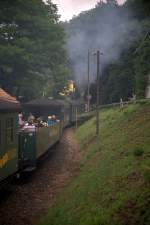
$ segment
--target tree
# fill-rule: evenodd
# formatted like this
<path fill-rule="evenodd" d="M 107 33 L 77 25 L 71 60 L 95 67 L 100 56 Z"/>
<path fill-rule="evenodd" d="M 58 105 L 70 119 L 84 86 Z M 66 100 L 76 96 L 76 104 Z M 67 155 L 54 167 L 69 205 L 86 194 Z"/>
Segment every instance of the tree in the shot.
<path fill-rule="evenodd" d="M 0 5 L 0 78 L 0 82 L 1 86 L 17 96 L 22 95 L 27 99 L 42 95 L 49 80 L 56 80 L 56 76 L 60 76 L 56 72 L 60 66 L 67 73 L 64 73 L 64 82 L 67 80 L 68 72 L 66 68 L 66 54 L 64 49 L 65 37 L 64 30 L 58 21 L 57 8 L 50 0 L 45 5 L 42 0 L 17 0 L 13 1 L 9 0 L 4 1 L 0 0 Z M 55 89 L 55 83 L 52 88 Z M 24 91 L 28 89 L 28 93 Z"/>
<path fill-rule="evenodd" d="M 138 97 L 141 98 L 145 97 L 145 92 L 148 82 L 148 80 L 150 72 L 150 63 L 149 65 L 150 57 L 150 38 L 148 37 L 147 37 L 142 44 L 138 50 L 136 57 L 134 61 L 134 64 L 136 76 L 135 78 L 136 82 L 136 92 Z"/>
<path fill-rule="evenodd" d="M 105 2 L 109 5 L 113 6 L 117 6 L 118 4 L 117 0 L 108 0 Z"/>
<path fill-rule="evenodd" d="M 132 9 L 132 12 L 133 10 L 135 16 L 139 19 L 141 19 L 146 18 L 150 16 L 150 1 L 148 0 L 128 0 L 125 2 L 125 6 L 131 9 Z"/>

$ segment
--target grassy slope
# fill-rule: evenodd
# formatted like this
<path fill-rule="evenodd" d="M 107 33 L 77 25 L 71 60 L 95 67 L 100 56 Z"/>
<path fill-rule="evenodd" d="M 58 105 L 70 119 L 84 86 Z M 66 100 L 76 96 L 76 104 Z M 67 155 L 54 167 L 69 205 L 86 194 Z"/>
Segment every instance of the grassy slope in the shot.
<path fill-rule="evenodd" d="M 123 110 L 117 109 L 106 109 L 102 111 L 100 116 L 101 124 L 100 134 L 98 138 L 95 137 L 95 118 L 92 119 L 78 129 L 76 133 L 76 137 L 81 144 L 82 150 L 84 154 L 81 164 L 81 170 L 79 176 L 74 178 L 72 182 L 59 197 L 55 206 L 49 212 L 48 216 L 42 221 L 41 225 L 116 225 L 149 225 L 150 223 L 150 103 L 139 105 L 131 105 Z"/>

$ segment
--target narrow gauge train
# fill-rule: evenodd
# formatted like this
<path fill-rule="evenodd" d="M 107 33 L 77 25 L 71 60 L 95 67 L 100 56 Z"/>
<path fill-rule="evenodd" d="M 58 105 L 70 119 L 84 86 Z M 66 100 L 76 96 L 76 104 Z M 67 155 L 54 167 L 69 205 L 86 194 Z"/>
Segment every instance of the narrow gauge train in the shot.
<path fill-rule="evenodd" d="M 30 171 L 36 168 L 36 163 L 39 158 L 46 153 L 49 148 L 59 141 L 62 134 L 64 128 L 74 122 L 76 115 L 77 110 L 79 112 L 84 111 L 84 103 L 73 102 L 73 103 L 60 100 L 47 99 L 45 98 L 40 99 L 31 101 L 25 104 L 21 107 L 18 101 L 14 98 L 9 95 L 0 88 L 0 183 L 16 173 L 22 172 L 23 170 Z M 21 108 L 27 115 L 30 112 L 36 117 L 42 116 L 42 119 L 46 121 L 49 115 L 55 114 L 58 120 L 59 121 L 50 126 L 46 126 L 36 127 L 35 130 L 18 130 L 17 126 L 18 124 L 18 114 Z"/>

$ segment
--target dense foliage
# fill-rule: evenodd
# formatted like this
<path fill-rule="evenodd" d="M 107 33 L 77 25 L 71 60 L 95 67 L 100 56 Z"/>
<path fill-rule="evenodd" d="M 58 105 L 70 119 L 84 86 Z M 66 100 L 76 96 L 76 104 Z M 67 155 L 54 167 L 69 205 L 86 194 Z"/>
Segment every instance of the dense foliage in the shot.
<path fill-rule="evenodd" d="M 95 64 L 92 54 L 94 50 L 101 49 L 103 52 L 103 56 L 101 56 L 101 61 L 102 75 L 100 81 L 101 98 L 101 103 L 109 103 L 118 101 L 122 98 L 126 100 L 135 94 L 140 98 L 145 97 L 145 90 L 148 83 L 148 76 L 150 72 L 150 68 L 149 64 L 150 58 L 150 34 L 149 36 L 150 28 L 150 2 L 145 0 L 127 0 L 124 5 L 118 5 L 116 0 L 107 0 L 106 2 L 100 1 L 94 9 L 82 13 L 78 16 L 73 18 L 70 22 L 65 24 L 66 29 L 68 36 L 68 50 L 71 58 L 70 63 L 73 72 L 79 85 L 82 83 L 81 88 L 87 84 L 87 51 L 90 50 L 91 54 L 90 58 L 91 68 L 90 75 L 96 74 L 96 62 Z M 96 87 L 95 77 L 91 79 L 91 85 L 90 92 L 92 96 L 92 101 L 95 102 L 96 97 L 95 93 Z"/>
<path fill-rule="evenodd" d="M 46 5 L 42 0 L 12 0 L 0 0 L 0 86 L 11 93 L 17 96 L 22 96 L 24 101 L 25 100 L 43 95 L 57 95 L 59 91 L 63 88 L 66 82 L 68 74 L 68 70 L 66 68 L 66 54 L 64 48 L 65 33 L 62 27 L 58 21 L 57 6 L 48 0 Z"/>

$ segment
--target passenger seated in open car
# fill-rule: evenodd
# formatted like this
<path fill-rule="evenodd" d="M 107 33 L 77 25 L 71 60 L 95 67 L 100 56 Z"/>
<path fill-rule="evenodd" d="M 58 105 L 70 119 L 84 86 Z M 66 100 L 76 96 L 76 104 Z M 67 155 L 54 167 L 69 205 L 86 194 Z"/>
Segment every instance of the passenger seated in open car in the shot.
<path fill-rule="evenodd" d="M 49 126 L 53 125 L 57 122 L 56 117 L 55 115 L 51 115 L 53 116 L 48 116 L 48 126 Z"/>
<path fill-rule="evenodd" d="M 57 121 L 56 118 L 56 116 L 55 115 L 52 115 L 52 120 L 54 125 Z"/>
<path fill-rule="evenodd" d="M 18 116 L 18 120 L 19 128 L 22 128 L 25 124 L 25 122 L 23 118 L 23 113 L 21 112 L 19 112 Z"/>
<path fill-rule="evenodd" d="M 48 116 L 48 126 L 54 125 L 53 124 L 52 116 Z"/>
<path fill-rule="evenodd" d="M 43 127 L 43 125 L 44 127 L 43 122 L 41 117 L 37 117 L 39 118 L 36 118 L 35 122 L 35 126 L 38 127 Z"/>
<path fill-rule="evenodd" d="M 32 114 L 31 112 L 29 113 L 28 122 L 29 124 L 33 124 L 35 120 L 35 118 Z"/>

